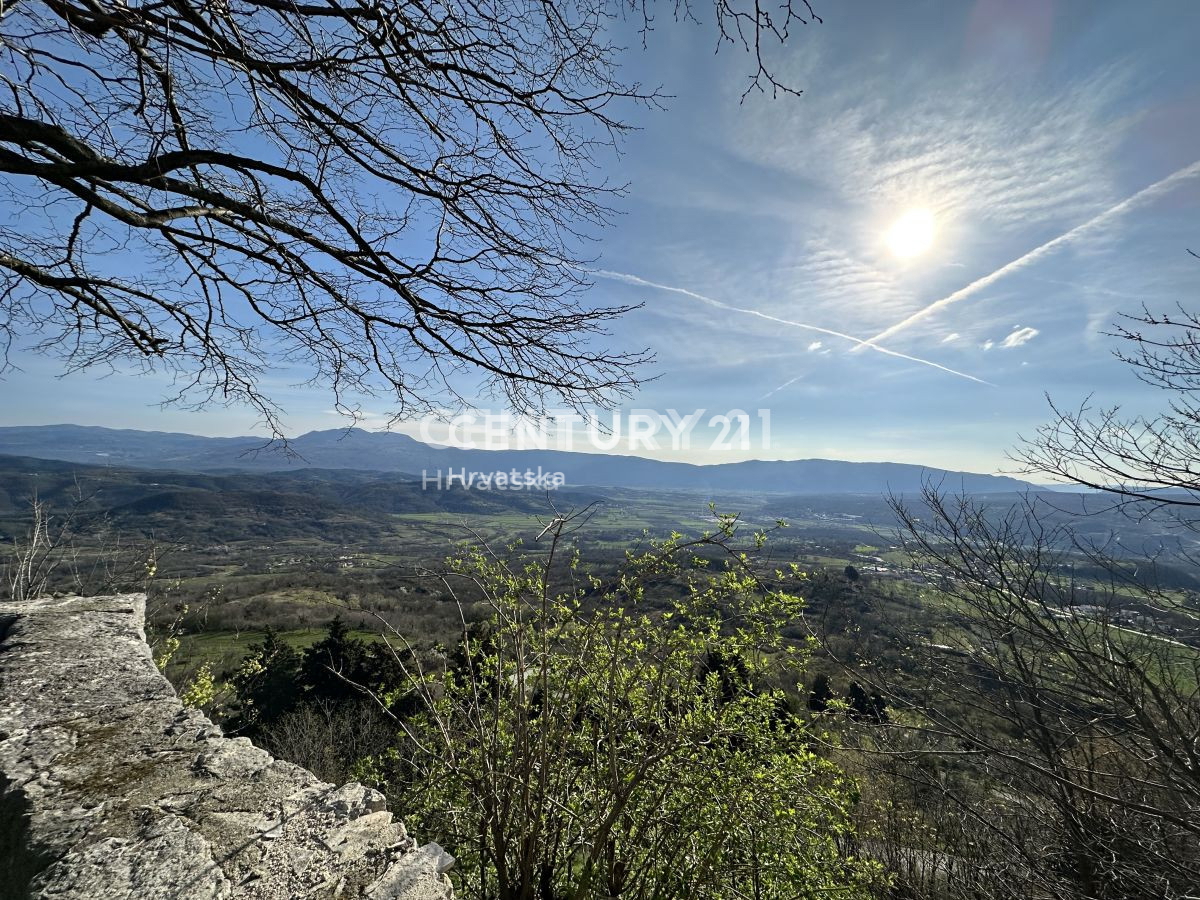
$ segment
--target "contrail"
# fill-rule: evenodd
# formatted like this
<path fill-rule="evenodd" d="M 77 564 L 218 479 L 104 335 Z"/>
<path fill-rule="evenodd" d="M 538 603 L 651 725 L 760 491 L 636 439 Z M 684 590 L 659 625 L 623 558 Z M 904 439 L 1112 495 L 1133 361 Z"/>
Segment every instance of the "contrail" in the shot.
<path fill-rule="evenodd" d="M 850 352 L 857 352 L 865 346 L 876 348 L 875 342 L 889 338 L 898 332 L 946 307 L 962 300 L 991 285 L 1001 278 L 1034 262 L 1063 245 L 1137 206 L 1162 195 L 1179 183 L 1200 173 L 1200 159 L 1141 190 L 1107 210 L 1061 235 L 1037 247 L 998 269 L 918 311 L 874 336 L 858 344 Z"/>
<path fill-rule="evenodd" d="M 759 401 L 764 400 L 770 396 L 791 385 L 800 380 L 805 375 L 801 374 L 796 376 L 767 392 L 757 399 Z"/>
<path fill-rule="evenodd" d="M 757 317 L 772 322 L 815 332 L 850 341 L 856 345 L 855 350 L 864 345 L 880 353 L 931 367 L 968 380 L 990 386 L 996 386 L 990 382 L 926 359 L 919 358 L 886 348 L 842 332 L 801 322 L 781 318 L 753 309 L 738 307 L 683 288 L 653 282 L 630 274 L 598 269 L 585 269 L 588 274 L 626 283 L 680 294 L 700 301 L 718 308 Z"/>

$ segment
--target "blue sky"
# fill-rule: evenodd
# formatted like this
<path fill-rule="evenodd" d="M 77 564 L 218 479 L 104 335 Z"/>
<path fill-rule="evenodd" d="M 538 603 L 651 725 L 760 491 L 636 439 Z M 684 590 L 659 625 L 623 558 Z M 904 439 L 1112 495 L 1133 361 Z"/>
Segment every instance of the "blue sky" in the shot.
<path fill-rule="evenodd" d="M 1194 304 L 1200 265 L 1186 250 L 1200 247 L 1200 63 L 1192 46 L 1200 27 L 1200 5 L 1193 2 L 1129 4 L 1046 0 L 898 3 L 815 3 L 825 23 L 802 28 L 774 61 L 781 78 L 804 89 L 802 97 L 740 101 L 748 60 L 727 48 L 715 55 L 711 27 L 662 24 L 629 60 L 630 73 L 675 95 L 667 110 L 635 114 L 640 129 L 607 164 L 611 179 L 631 185 L 618 219 L 597 244 L 595 303 L 644 303 L 619 326 L 613 339 L 628 346 L 649 346 L 659 357 L 631 408 L 771 411 L 771 446 L 744 451 L 662 454 L 706 462 L 746 457 L 893 460 L 980 471 L 1009 468 L 1003 452 L 1046 417 L 1045 392 L 1068 405 L 1087 396 L 1149 412 L 1160 400 L 1110 355 L 1115 342 L 1102 334 L 1120 311 Z M 150 376 L 78 374 L 59 381 L 56 362 L 17 354 L 18 371 L 1 382 L 3 425 L 63 422 L 221 434 L 249 433 L 255 417 L 245 410 L 161 411 L 156 403 L 170 386 Z M 294 387 L 283 376 L 269 384 L 295 432 L 338 426 L 326 396 Z M 902 260 L 888 244 L 889 230 L 912 209 L 932 215 L 934 234 L 927 251 Z"/>

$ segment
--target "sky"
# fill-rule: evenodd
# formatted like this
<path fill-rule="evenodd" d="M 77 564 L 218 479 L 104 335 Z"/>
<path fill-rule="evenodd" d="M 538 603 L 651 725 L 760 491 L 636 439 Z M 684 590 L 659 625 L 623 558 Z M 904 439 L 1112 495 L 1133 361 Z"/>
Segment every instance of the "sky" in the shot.
<path fill-rule="evenodd" d="M 749 60 L 726 46 L 717 54 L 711 23 L 658 24 L 646 47 L 628 52 L 627 74 L 673 95 L 666 109 L 633 113 L 637 130 L 605 164 L 608 177 L 630 186 L 615 224 L 597 242 L 590 303 L 643 304 L 614 328 L 614 344 L 656 352 L 646 383 L 618 414 L 704 411 L 691 448 L 638 449 L 640 454 L 710 463 L 745 458 L 827 458 L 901 461 L 979 472 L 1012 471 L 1005 453 L 1047 417 L 1046 395 L 1067 406 L 1086 399 L 1152 413 L 1162 401 L 1111 355 L 1117 342 L 1104 334 L 1121 313 L 1196 303 L 1200 263 L 1186 251 L 1200 248 L 1200 58 L 1194 52 L 1200 9 L 1194 1 L 1141 3 L 992 0 L 910 3 L 813 0 L 824 21 L 801 28 L 772 62 L 780 79 L 803 90 L 799 97 L 742 97 Z M 18 352 L 0 386 L 0 424 L 75 423 L 220 435 L 253 433 L 256 419 L 251 411 L 160 409 L 170 385 L 154 377 L 93 372 L 60 377 L 60 363 Z M 327 396 L 278 379 L 267 383 L 294 433 L 340 426 Z M 749 446 L 714 447 L 720 427 L 710 417 L 739 411 L 751 421 Z M 363 423 L 370 428 L 385 422 L 382 406 Z"/>

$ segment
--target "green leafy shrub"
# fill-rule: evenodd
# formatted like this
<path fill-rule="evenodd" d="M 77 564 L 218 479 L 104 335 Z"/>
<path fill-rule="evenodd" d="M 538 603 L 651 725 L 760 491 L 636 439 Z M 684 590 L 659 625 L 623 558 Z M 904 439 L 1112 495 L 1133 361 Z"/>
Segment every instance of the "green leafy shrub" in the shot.
<path fill-rule="evenodd" d="M 455 563 L 446 584 L 468 583 L 472 597 L 482 593 L 494 613 L 485 627 L 468 630 L 452 665 L 424 669 L 409 657 L 424 709 L 402 720 L 399 747 L 364 774 L 387 779 L 395 808 L 459 857 L 455 876 L 460 895 L 481 898 L 827 898 L 865 895 L 877 878 L 876 868 L 854 857 L 849 815 L 853 787 L 836 767 L 813 752 L 805 723 L 788 712 L 781 690 L 766 688 L 782 670 L 797 673 L 804 655 L 783 642 L 779 629 L 800 615 L 803 602 L 787 589 L 802 573 L 778 571 L 771 587 L 752 574 L 747 554 L 736 550 L 737 518 L 720 516 L 718 532 L 690 542 L 677 535 L 633 557 L 613 583 L 603 584 L 577 565 L 556 565 L 568 521 L 559 519 L 549 531 L 550 552 L 512 562 L 483 550 L 470 551 Z M 555 591 L 551 574 L 566 568 L 569 588 Z M 647 594 L 671 597 L 667 603 L 649 604 Z M 758 532 L 750 545 L 761 548 L 765 536 Z"/>

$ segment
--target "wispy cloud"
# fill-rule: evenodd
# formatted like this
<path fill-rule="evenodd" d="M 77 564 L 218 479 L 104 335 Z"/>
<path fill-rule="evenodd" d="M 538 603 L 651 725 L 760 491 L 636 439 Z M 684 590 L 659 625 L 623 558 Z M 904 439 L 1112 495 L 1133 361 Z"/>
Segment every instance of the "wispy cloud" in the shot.
<path fill-rule="evenodd" d="M 1018 347 L 1026 343 L 1039 334 L 1039 330 L 1031 327 L 1022 327 L 1015 330 L 1003 339 L 1000 346 L 1004 348 L 1013 348 Z"/>
<path fill-rule="evenodd" d="M 808 352 L 813 352 L 821 349 L 823 345 L 823 341 L 817 340 L 810 343 L 807 348 Z"/>
<path fill-rule="evenodd" d="M 857 346 L 867 344 L 863 339 L 835 330 L 779 317 L 753 309 L 735 306 L 684 288 L 654 282 L 629 274 L 600 269 L 587 269 L 588 273 L 600 277 L 625 283 L 674 293 L 689 297 L 714 307 L 758 318 L 775 323 L 819 333 L 849 341 Z M 886 355 L 927 366 L 977 383 L 993 386 L 991 382 L 929 360 L 909 355 L 874 344 L 869 344 L 871 349 Z"/>
<path fill-rule="evenodd" d="M 903 315 L 915 302 L 911 287 L 857 245 L 853 225 L 847 231 L 846 223 L 831 223 L 827 227 L 830 233 L 806 239 L 794 252 L 799 262 L 779 271 L 772 280 L 781 294 L 790 301 L 803 302 L 807 308 L 817 308 L 834 313 L 842 323 L 857 321 L 865 327 L 872 327 L 882 318 Z"/>
<path fill-rule="evenodd" d="M 1130 66 L 1104 66 L 1046 92 L 1041 81 L 1012 81 L 1003 92 L 996 89 L 995 73 L 986 66 L 974 70 L 931 54 L 918 60 L 899 48 L 889 31 L 874 52 L 837 53 L 821 58 L 806 53 L 798 62 L 800 83 L 821 83 L 823 90 L 806 95 L 805 104 L 779 109 L 765 105 L 734 112 L 735 151 L 755 160 L 799 175 L 860 204 L 884 210 L 922 198 L 942 218 L 980 219 L 1019 229 L 1033 219 L 1045 221 L 1078 216 L 1113 196 L 1110 155 L 1133 122 L 1113 112 L 1134 81 Z M 864 94 L 862 84 L 879 85 L 880 89 Z"/>
<path fill-rule="evenodd" d="M 956 56 L 899 59 L 895 34 L 889 30 L 874 47 L 846 52 L 833 35 L 817 35 L 818 52 L 793 61 L 795 82 L 820 86 L 797 105 L 732 104 L 713 136 L 728 156 L 748 163 L 735 191 L 721 179 L 701 178 L 671 184 L 671 194 L 657 197 L 664 206 L 696 206 L 741 224 L 733 245 L 704 246 L 697 255 L 728 263 L 725 272 L 695 276 L 694 261 L 668 253 L 668 280 L 703 284 L 719 296 L 733 296 L 733 284 L 747 285 L 763 309 L 789 318 L 797 308 L 807 321 L 828 321 L 853 334 L 870 334 L 907 316 L 935 291 L 952 289 L 954 267 L 972 260 L 981 233 L 1019 253 L 1026 234 L 1054 234 L 1120 198 L 1111 161 L 1133 124 L 1119 109 L 1137 78 L 1132 66 L 1104 64 L 1057 82 L 1050 92 L 1041 81 L 1014 81 L 997 91 L 994 70 L 961 64 Z M 925 265 L 897 266 L 881 237 L 894 218 L 913 205 L 932 209 L 943 235 Z M 736 242 L 759 227 L 767 240 L 747 249 Z M 963 333 L 976 340 L 983 323 L 954 323 Z M 615 265 L 635 272 L 641 267 L 632 254 Z M 661 178 L 650 189 L 666 191 Z M 880 86 L 864 95 L 863 84 Z"/>
<path fill-rule="evenodd" d="M 854 347 L 852 353 L 886 339 L 945 308 L 962 301 L 997 282 L 1004 277 L 1034 263 L 1063 246 L 1086 236 L 1139 206 L 1161 197 L 1184 181 L 1200 174 L 1200 159 L 1141 190 L 1066 232 L 1042 244 L 1003 266 L 917 311 Z"/>
<path fill-rule="evenodd" d="M 956 332 L 952 332 L 944 337 L 941 341 L 943 344 L 952 342 L 956 340 L 961 336 Z"/>

